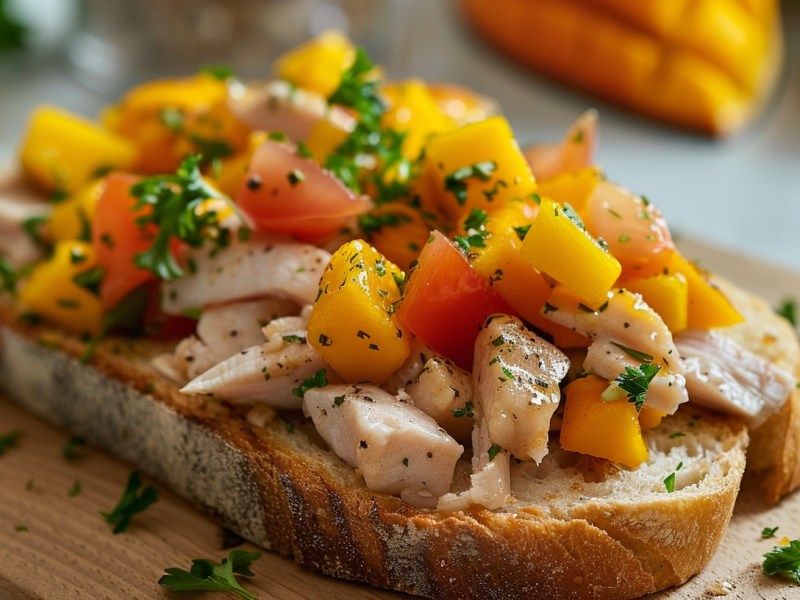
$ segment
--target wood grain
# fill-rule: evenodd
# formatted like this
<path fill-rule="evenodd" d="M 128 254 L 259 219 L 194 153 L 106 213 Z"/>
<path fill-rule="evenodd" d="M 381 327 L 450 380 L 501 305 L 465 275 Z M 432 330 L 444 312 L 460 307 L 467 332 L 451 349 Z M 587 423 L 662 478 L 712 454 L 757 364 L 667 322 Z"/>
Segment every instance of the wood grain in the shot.
<path fill-rule="evenodd" d="M 77 460 L 67 461 L 61 453 L 69 436 L 36 419 L 0 397 L 0 435 L 16 430 L 23 432 L 18 447 L 8 449 L 0 459 L 0 600 L 53 600 L 67 598 L 116 599 L 179 598 L 188 596 L 167 592 L 156 583 L 166 567 L 188 568 L 193 558 L 211 558 L 218 561 L 229 552 L 222 548 L 221 529 L 189 504 L 161 489 L 159 501 L 135 519 L 131 530 L 115 536 L 98 513 L 112 509 L 122 491 L 131 468 L 94 447 L 79 449 Z M 761 573 L 761 556 L 783 535 L 800 539 L 800 494 L 794 494 L 775 507 L 767 507 L 756 494 L 743 491 L 721 548 L 708 567 L 684 586 L 652 597 L 665 600 L 725 597 L 736 600 L 799 598 L 800 589 L 781 580 L 768 578 Z M 267 553 L 252 566 L 257 575 L 243 584 L 261 599 L 387 600 L 410 597 L 320 576 L 276 555 Z M 773 303 L 792 295 L 800 295 L 800 274 L 768 266 L 688 240 L 681 244 L 686 254 L 748 288 L 757 289 Z M 776 539 L 761 540 L 761 529 L 766 526 L 780 526 Z M 82 492 L 72 498 L 68 493 L 79 480 Z M 188 597 L 217 597 L 206 593 Z"/>

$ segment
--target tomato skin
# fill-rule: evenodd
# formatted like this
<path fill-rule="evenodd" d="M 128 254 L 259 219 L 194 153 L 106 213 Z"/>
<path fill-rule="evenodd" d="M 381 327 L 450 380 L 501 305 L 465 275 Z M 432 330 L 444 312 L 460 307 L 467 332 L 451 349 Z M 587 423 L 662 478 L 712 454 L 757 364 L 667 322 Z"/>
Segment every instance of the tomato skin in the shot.
<path fill-rule="evenodd" d="M 312 161 L 297 155 L 292 146 L 268 140 L 254 151 L 246 176 L 235 198 L 235 202 L 250 219 L 256 229 L 267 232 L 293 235 L 307 241 L 319 241 L 331 236 L 347 225 L 350 217 L 360 214 L 370 209 L 372 205 L 368 198 L 356 195 L 335 177 Z"/>
<path fill-rule="evenodd" d="M 396 315 L 410 331 L 429 347 L 454 361 L 459 366 L 468 370 L 472 368 L 475 341 L 481 324 L 491 314 L 499 313 L 515 315 L 513 310 L 470 265 L 458 249 L 440 232 L 434 231 L 431 240 L 424 247 L 418 259 L 418 265 L 410 275 L 404 291 L 404 295 Z"/>
<path fill-rule="evenodd" d="M 665 220 L 660 210 L 654 205 L 618 186 L 608 182 L 599 182 L 595 188 L 581 214 L 584 219 L 587 230 L 595 237 L 601 237 L 607 242 L 610 253 L 620 262 L 622 268 L 621 279 L 650 277 L 663 272 L 675 250 L 675 246 Z"/>
<path fill-rule="evenodd" d="M 105 190 L 97 203 L 92 228 L 92 244 L 96 252 L 98 265 L 104 269 L 104 275 L 99 288 L 101 303 L 105 309 L 115 306 L 131 291 L 142 284 L 157 279 L 154 274 L 133 264 L 135 255 L 148 249 L 152 243 L 155 226 L 141 229 L 136 222 L 137 218 L 147 214 L 149 208 L 133 209 L 137 201 L 130 193 L 130 188 L 141 179 L 137 176 L 118 171 L 107 176 Z"/>

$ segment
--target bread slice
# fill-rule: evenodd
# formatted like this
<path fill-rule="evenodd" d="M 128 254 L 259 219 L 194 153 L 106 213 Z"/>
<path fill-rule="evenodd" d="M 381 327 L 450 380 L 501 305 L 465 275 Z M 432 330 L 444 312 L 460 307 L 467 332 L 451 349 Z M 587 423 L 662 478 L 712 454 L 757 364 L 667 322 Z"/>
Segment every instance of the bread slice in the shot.
<path fill-rule="evenodd" d="M 774 504 L 786 494 L 800 487 L 800 389 L 796 388 L 781 410 L 751 432 L 751 442 L 748 453 L 747 481 L 763 488 L 767 502 Z M 744 322 L 725 329 L 723 333 L 751 350 L 789 372 L 800 381 L 800 346 L 797 333 L 786 319 L 780 317 L 766 301 L 737 287 L 723 278 L 715 277 L 715 282 L 744 317 Z"/>
<path fill-rule="evenodd" d="M 607 462 L 562 452 L 555 446 L 538 469 L 527 463 L 513 467 L 514 502 L 501 511 L 478 510 L 450 514 L 416 508 L 366 488 L 356 472 L 329 451 L 299 413 L 275 414 L 261 426 L 251 426 L 242 410 L 182 394 L 152 369 L 148 360 L 164 349 L 143 340 L 115 339 L 104 342 L 88 366 L 75 359 L 85 349 L 82 341 L 45 327 L 25 325 L 15 319 L 11 306 L 3 314 L 0 378 L 7 394 L 34 413 L 117 454 L 248 539 L 329 575 L 434 598 L 631 598 L 681 583 L 704 567 L 715 550 L 730 519 L 745 464 L 746 428 L 732 419 L 688 407 L 645 436 L 651 459 L 637 470 L 620 469 Z M 465 484 L 469 467 L 464 461 L 454 487 Z M 663 480 L 675 472 L 674 492 L 668 491 Z"/>

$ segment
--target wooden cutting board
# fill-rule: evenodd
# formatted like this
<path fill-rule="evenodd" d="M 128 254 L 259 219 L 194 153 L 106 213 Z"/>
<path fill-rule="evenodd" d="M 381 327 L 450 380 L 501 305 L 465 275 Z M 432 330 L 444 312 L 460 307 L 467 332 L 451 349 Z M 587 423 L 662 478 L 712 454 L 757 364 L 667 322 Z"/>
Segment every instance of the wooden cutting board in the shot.
<path fill-rule="evenodd" d="M 156 598 L 216 598 L 212 594 L 180 595 L 164 591 L 157 583 L 165 567 L 189 568 L 192 558 L 220 559 L 227 555 L 221 528 L 184 501 L 161 489 L 159 501 L 136 519 L 129 531 L 115 536 L 98 513 L 112 509 L 121 494 L 131 468 L 94 447 L 80 448 L 76 459 L 68 462 L 61 453 L 69 436 L 32 417 L 7 400 L 0 398 L 0 435 L 16 430 L 23 432 L 18 445 L 0 456 L 0 600 L 56 600 L 74 598 L 126 600 Z M 691 599 L 721 596 L 733 599 L 800 598 L 800 587 L 761 574 L 761 557 L 782 535 L 800 539 L 800 494 L 795 493 L 776 507 L 766 507 L 757 494 L 743 493 L 737 503 L 734 517 L 717 555 L 705 570 L 682 587 L 653 596 L 660 599 Z M 320 576 L 276 555 L 267 553 L 253 565 L 255 576 L 243 584 L 261 599 L 295 600 L 302 598 L 340 600 L 398 599 L 406 596 Z M 721 273 L 748 288 L 758 290 L 774 304 L 789 296 L 800 297 L 800 275 L 687 240 L 682 243 L 683 251 L 706 267 Z M 780 527 L 774 540 L 761 540 L 762 527 Z M 70 496 L 78 481 L 81 492 Z"/>

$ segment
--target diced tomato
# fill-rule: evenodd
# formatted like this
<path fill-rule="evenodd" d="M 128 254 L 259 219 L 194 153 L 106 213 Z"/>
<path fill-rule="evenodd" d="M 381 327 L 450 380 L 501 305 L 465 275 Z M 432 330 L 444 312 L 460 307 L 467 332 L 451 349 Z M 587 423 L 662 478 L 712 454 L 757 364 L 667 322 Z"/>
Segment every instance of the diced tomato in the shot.
<path fill-rule="evenodd" d="M 335 177 L 311 160 L 297 155 L 292 146 L 268 140 L 254 152 L 247 174 L 234 200 L 252 221 L 257 229 L 268 232 L 292 235 L 304 241 L 313 242 L 323 241 L 347 225 L 349 218 L 367 211 L 373 205 L 367 197 L 356 195 Z"/>
<path fill-rule="evenodd" d="M 610 182 L 600 182 L 595 187 L 582 213 L 586 227 L 593 236 L 602 238 L 607 242 L 609 251 L 622 265 L 622 278 L 639 278 L 652 276 L 662 272 L 669 262 L 675 248 L 670 232 L 661 211 L 651 203 Z"/>
<path fill-rule="evenodd" d="M 134 256 L 150 247 L 154 233 L 155 226 L 141 229 L 136 222 L 137 218 L 147 213 L 148 207 L 134 210 L 136 200 L 130 193 L 130 188 L 139 181 L 139 177 L 131 174 L 116 172 L 107 177 L 105 190 L 97 204 L 92 229 L 92 243 L 96 251 L 98 265 L 104 269 L 104 275 L 100 285 L 100 296 L 103 307 L 107 309 L 116 305 L 130 292 L 137 287 L 156 278 L 154 274 L 138 267 L 134 263 Z"/>
<path fill-rule="evenodd" d="M 597 113 L 590 110 L 581 115 L 572 125 L 563 140 L 556 144 L 540 144 L 529 147 L 524 150 L 524 154 L 537 180 L 546 180 L 564 173 L 574 172 L 592 165 L 594 158 L 594 152 L 597 140 Z"/>
<path fill-rule="evenodd" d="M 440 232 L 434 231 L 431 240 L 424 247 L 405 287 L 404 294 L 398 309 L 397 316 L 421 341 L 436 351 L 451 359 L 462 368 L 472 369 L 474 345 L 481 324 L 489 315 L 497 313 L 516 314 L 477 271 L 471 267 L 459 250 Z"/>

